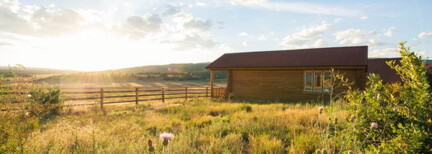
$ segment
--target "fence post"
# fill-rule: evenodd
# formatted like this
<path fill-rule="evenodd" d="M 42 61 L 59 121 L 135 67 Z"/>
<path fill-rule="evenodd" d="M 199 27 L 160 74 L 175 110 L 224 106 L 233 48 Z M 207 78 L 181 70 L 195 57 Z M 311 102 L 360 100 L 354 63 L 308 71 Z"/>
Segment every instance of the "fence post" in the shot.
<path fill-rule="evenodd" d="M 165 102 L 165 97 L 164 95 L 165 91 L 164 93 L 164 88 L 161 89 L 162 95 L 162 102 Z"/>
<path fill-rule="evenodd" d="M 138 105 L 139 101 L 139 96 L 138 89 L 140 88 L 136 88 L 136 105 Z"/>
<path fill-rule="evenodd" d="M 103 110 L 104 115 L 106 115 L 106 113 L 103 106 L 104 99 L 104 95 L 103 88 L 101 88 L 100 95 L 100 101 L 101 99 L 100 105 L 102 112 Z"/>
<path fill-rule="evenodd" d="M 188 88 L 186 86 L 185 91 L 185 98 L 187 101 L 188 97 Z"/>
<path fill-rule="evenodd" d="M 208 95 L 208 87 L 206 87 L 206 96 L 205 96 L 207 99 Z"/>

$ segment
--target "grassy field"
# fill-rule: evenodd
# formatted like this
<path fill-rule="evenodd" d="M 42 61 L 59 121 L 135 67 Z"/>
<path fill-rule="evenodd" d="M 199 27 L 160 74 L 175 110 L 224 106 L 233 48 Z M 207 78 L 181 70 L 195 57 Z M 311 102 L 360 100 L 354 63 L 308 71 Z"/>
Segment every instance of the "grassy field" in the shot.
<path fill-rule="evenodd" d="M 157 153 L 167 152 L 174 153 L 278 153 L 291 152 L 300 153 L 304 152 L 311 153 L 316 149 L 324 146 L 320 134 L 321 126 L 327 126 L 327 116 L 337 116 L 343 119 L 348 115 L 341 105 L 333 105 L 327 109 L 331 115 L 319 114 L 317 107 L 321 105 L 282 103 L 261 104 L 257 102 L 239 102 L 213 101 L 209 99 L 196 99 L 188 101 L 174 101 L 163 103 L 158 101 L 142 103 L 137 106 L 105 106 L 107 114 L 105 117 L 96 107 L 76 108 L 67 108 L 63 114 L 41 126 L 40 130 L 32 134 L 26 146 L 31 153 L 60 153 L 69 152 L 88 153 L 92 152 L 103 153 L 147 153 L 147 140 L 152 139 Z M 169 143 L 169 149 L 163 147 L 159 134 L 165 132 L 172 132 L 175 138 Z"/>
<path fill-rule="evenodd" d="M 188 99 L 171 99 L 167 102 L 155 101 L 143 101 L 136 105 L 132 103 L 99 106 L 97 99 L 93 105 L 74 107 L 64 106 L 63 97 L 72 97 L 76 92 L 64 92 L 65 87 L 77 87 L 77 91 L 99 88 L 118 87 L 128 88 L 132 87 L 153 88 L 208 87 L 208 82 L 174 82 L 158 81 L 142 83 L 132 82 L 86 82 L 90 81 L 107 81 L 105 80 L 85 80 L 81 83 L 67 83 L 61 83 L 59 87 L 33 86 L 31 80 L 19 77 L 13 78 L 14 86 L 8 85 L 6 77 L 0 76 L 0 153 L 149 153 L 149 149 L 155 148 L 154 153 L 355 153 L 432 153 L 432 125 L 431 116 L 432 110 L 430 84 L 424 77 L 427 72 L 418 57 L 403 46 L 402 41 L 400 52 L 404 58 L 401 62 L 401 66 L 392 66 L 401 76 L 403 83 L 383 84 L 381 78 L 374 74 L 368 76 L 368 82 L 364 91 L 348 90 L 342 99 L 325 104 L 321 101 L 295 102 L 270 102 L 208 99 L 210 98 Z M 172 133 L 175 137 L 168 142 L 159 137 L 164 132 Z M 120 91 L 107 91 L 103 98 L 112 98 Z M 173 89 L 171 97 L 187 95 Z M 133 96 L 135 91 L 128 90 L 121 93 Z M 141 95 L 148 98 L 159 97 L 154 95 Z M 98 91 L 90 95 L 98 96 Z M 115 101 L 124 101 L 115 97 Z M 47 83 L 50 86 L 56 83 Z M 143 90 L 144 93 L 151 90 Z"/>
<path fill-rule="evenodd" d="M 47 82 L 48 85 L 55 86 L 57 85 L 63 88 L 76 88 L 103 87 L 127 87 L 125 88 L 134 87 L 141 87 L 154 88 L 159 87 L 157 88 L 164 87 L 209 87 L 211 82 L 207 81 L 138 81 L 136 82 L 109 82 L 105 83 L 95 82 L 87 82 L 69 83 L 65 83 Z M 224 81 L 216 81 L 214 86 L 226 86 L 226 82 Z M 42 84 L 44 83 L 40 83 L 38 84 Z"/>

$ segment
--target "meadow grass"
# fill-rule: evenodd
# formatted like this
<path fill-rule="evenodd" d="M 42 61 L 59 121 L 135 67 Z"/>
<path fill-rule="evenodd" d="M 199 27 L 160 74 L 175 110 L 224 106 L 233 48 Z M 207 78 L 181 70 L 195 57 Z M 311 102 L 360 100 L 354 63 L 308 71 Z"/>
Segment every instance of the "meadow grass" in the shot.
<path fill-rule="evenodd" d="M 272 103 L 250 102 L 241 101 L 237 102 L 220 101 L 207 99 L 195 99 L 187 101 L 174 101 L 163 103 L 158 101 L 141 103 L 137 106 L 105 106 L 106 116 L 99 112 L 97 107 L 83 108 L 67 108 L 60 116 L 45 124 L 37 131 L 33 133 L 25 147 L 32 153 L 88 153 L 92 152 L 101 153 L 148 153 L 147 139 L 151 139 L 156 153 L 162 153 L 162 150 L 168 151 L 168 147 L 163 147 L 159 134 L 165 132 L 174 133 L 174 139 L 169 142 L 169 153 L 176 153 L 304 153 L 312 153 L 316 149 L 324 147 L 320 130 L 327 125 L 329 116 L 335 116 L 345 120 L 348 114 L 344 107 L 343 103 L 336 103 L 326 107 L 327 112 L 320 114 L 318 108 L 322 104 L 298 103 Z"/>

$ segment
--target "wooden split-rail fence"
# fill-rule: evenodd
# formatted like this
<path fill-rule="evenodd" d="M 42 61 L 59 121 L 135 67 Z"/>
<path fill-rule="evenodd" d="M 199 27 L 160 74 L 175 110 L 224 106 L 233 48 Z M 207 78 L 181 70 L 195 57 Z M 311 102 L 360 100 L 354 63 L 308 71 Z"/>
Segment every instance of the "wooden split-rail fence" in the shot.
<path fill-rule="evenodd" d="M 62 93 L 66 95 L 66 100 L 65 106 L 78 106 L 95 105 L 95 102 L 100 103 L 100 107 L 103 108 L 103 105 L 107 104 L 128 103 L 133 102 L 137 105 L 142 101 L 151 101 L 160 100 L 164 102 L 169 99 L 183 99 L 187 100 L 193 98 L 207 97 L 211 97 L 211 89 L 207 87 L 203 88 L 194 88 L 187 87 L 183 88 L 139 88 L 118 89 L 108 88 L 94 88 L 78 89 L 62 88 Z M 225 96 L 225 88 L 223 87 L 213 88 L 213 98 L 220 98 Z M 88 103 L 89 100 L 92 103 Z"/>

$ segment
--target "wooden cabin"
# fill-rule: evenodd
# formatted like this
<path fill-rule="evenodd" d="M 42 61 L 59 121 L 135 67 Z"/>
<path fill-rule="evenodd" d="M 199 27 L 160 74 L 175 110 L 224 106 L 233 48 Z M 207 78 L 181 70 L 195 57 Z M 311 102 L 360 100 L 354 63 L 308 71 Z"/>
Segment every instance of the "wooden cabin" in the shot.
<path fill-rule="evenodd" d="M 395 61 L 396 63 L 396 65 L 401 65 L 400 60 L 403 58 L 372 58 L 368 59 L 368 65 L 367 76 L 370 74 L 376 74 L 380 75 L 381 78 L 383 83 L 389 83 L 402 82 L 401 78 L 400 77 L 396 72 L 396 71 L 389 66 L 386 62 L 389 61 Z"/>
<path fill-rule="evenodd" d="M 214 97 L 222 93 L 233 98 L 238 99 L 270 100 L 293 101 L 298 101 L 314 99 L 329 96 L 329 92 L 339 93 L 345 90 L 341 88 L 332 89 L 332 79 L 331 68 L 344 75 L 353 83 L 352 87 L 358 89 L 364 89 L 368 64 L 368 46 L 355 46 L 353 47 L 341 47 L 325 48 L 303 49 L 289 50 L 230 53 L 224 54 L 206 67 L 211 73 L 211 95 Z M 213 83 L 214 79 L 214 71 L 227 71 L 227 83 L 225 88 L 215 88 Z"/>
<path fill-rule="evenodd" d="M 397 82 L 401 83 L 403 82 L 401 78 L 394 69 L 393 69 L 385 62 L 391 61 L 395 61 L 396 65 L 401 65 L 401 62 L 402 58 L 401 57 L 397 58 L 372 58 L 368 59 L 368 66 L 367 75 L 372 74 L 379 74 L 384 84 L 396 83 Z M 430 87 L 432 87 L 432 61 L 430 60 L 426 60 L 425 63 L 425 68 L 427 71 L 426 76 L 429 83 Z"/>

